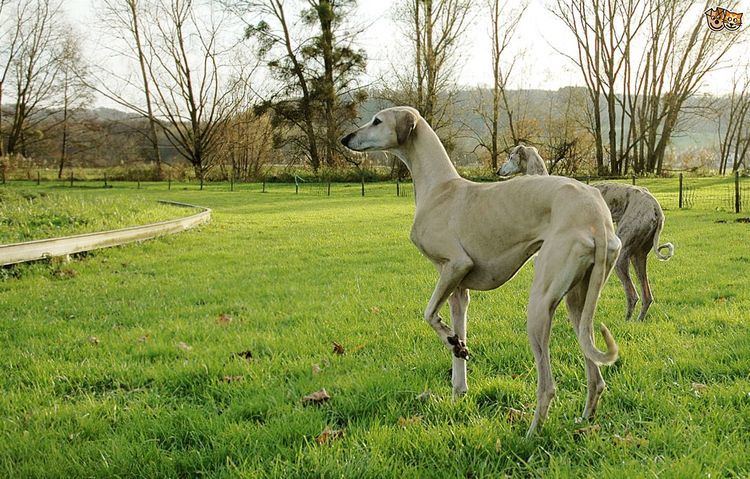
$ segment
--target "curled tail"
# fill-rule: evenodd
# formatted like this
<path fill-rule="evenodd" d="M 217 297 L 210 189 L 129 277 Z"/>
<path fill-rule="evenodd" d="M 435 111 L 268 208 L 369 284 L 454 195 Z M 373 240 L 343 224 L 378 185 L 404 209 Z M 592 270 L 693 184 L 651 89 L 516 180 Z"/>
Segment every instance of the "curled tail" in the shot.
<path fill-rule="evenodd" d="M 585 356 L 598 365 L 610 365 L 617 360 L 619 353 L 619 348 L 607 327 L 601 323 L 600 330 L 607 346 L 607 352 L 599 350 L 594 343 L 593 334 L 593 320 L 599 296 L 608 276 L 607 265 L 607 246 L 606 227 L 599 234 L 595 234 L 594 241 L 595 245 L 594 262 L 590 277 L 584 305 L 577 334 L 579 343 Z"/>
<path fill-rule="evenodd" d="M 668 261 L 674 254 L 674 245 L 670 242 L 660 245 L 659 244 L 660 235 L 664 224 L 664 216 L 660 207 L 656 205 L 657 220 L 658 224 L 653 239 L 653 251 L 656 257 L 662 261 Z M 663 248 L 668 250 L 667 254 L 662 254 L 661 251 Z"/>

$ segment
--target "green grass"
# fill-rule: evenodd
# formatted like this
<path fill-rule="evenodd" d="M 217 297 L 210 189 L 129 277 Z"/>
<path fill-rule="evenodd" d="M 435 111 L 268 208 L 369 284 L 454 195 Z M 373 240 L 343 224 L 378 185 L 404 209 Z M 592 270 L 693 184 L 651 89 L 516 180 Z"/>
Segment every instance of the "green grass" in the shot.
<path fill-rule="evenodd" d="M 142 244 L 103 250 L 67 265 L 40 263 L 8 269 L 0 286 L 0 339 L 2 343 L 0 476 L 7 477 L 484 477 L 750 477 L 750 228 L 728 213 L 668 208 L 663 240 L 676 244 L 676 257 L 649 265 L 656 301 L 646 323 L 624 322 L 624 298 L 618 280 L 610 278 L 596 315 L 610 327 L 621 348 L 621 360 L 603 372 L 608 385 L 595 422 L 601 429 L 577 435 L 585 391 L 585 373 L 577 342 L 560 307 L 554 322 L 551 349 L 558 394 L 539 437 L 524 440 L 533 407 L 536 375 L 525 332 L 525 305 L 532 274 L 531 264 L 498 291 L 473 294 L 469 315 L 469 395 L 453 402 L 449 378 L 450 355 L 420 317 L 436 279 L 435 271 L 408 241 L 414 198 L 395 198 L 389 185 L 372 186 L 370 196 L 360 199 L 355 185 L 330 198 L 295 194 L 289 184 L 262 195 L 254 185 L 232 193 L 215 187 L 205 191 L 145 187 L 137 194 L 148 200 L 165 198 L 213 207 L 214 222 L 199 229 Z M 66 194 L 84 201 L 118 201 L 131 197 L 133 190 L 73 189 Z M 322 406 L 303 406 L 301 397 L 324 387 L 333 398 Z M 344 431 L 344 436 L 321 446 L 315 439 L 327 427 Z M 344 356 L 332 353 L 333 340 L 345 346 Z M 510 422 L 510 407 L 527 413 Z M 251 350 L 249 362 L 232 354 Z M 416 397 L 427 389 L 433 395 L 424 401 Z M 232 322 L 217 321 L 224 313 Z"/>
<path fill-rule="evenodd" d="M 125 196 L 83 195 L 51 190 L 36 191 L 30 188 L 15 189 L 4 188 L 0 190 L 0 244 L 12 243 L 134 226 L 180 217 L 186 214 L 185 209 L 175 206 L 161 204 L 141 196 Z"/>

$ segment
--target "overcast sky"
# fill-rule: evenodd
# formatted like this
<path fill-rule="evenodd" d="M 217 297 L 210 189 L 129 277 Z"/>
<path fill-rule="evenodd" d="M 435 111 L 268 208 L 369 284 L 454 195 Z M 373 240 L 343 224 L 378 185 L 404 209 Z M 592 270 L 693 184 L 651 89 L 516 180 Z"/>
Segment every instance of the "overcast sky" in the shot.
<path fill-rule="evenodd" d="M 523 48 L 526 53 L 520 66 L 514 72 L 511 83 L 513 88 L 557 89 L 569 85 L 581 85 L 580 73 L 567 59 L 555 52 L 552 46 L 563 51 L 575 52 L 575 42 L 565 26 L 545 8 L 550 0 L 532 0 L 517 33 L 513 48 Z M 393 7 L 397 0 L 359 0 L 358 20 L 370 26 L 361 37 L 360 46 L 366 50 L 368 55 L 368 75 L 374 77 L 390 68 L 390 59 L 399 54 L 399 32 L 394 26 L 392 16 Z M 486 85 L 491 82 L 490 49 L 487 19 L 478 14 L 467 32 L 464 49 L 466 53 L 459 79 L 460 83 L 467 86 Z M 100 57 L 102 53 L 96 27 L 96 10 L 97 0 L 66 0 L 65 5 L 71 22 L 85 40 L 85 48 L 91 53 L 90 58 Z M 702 91 L 713 93 L 727 93 L 731 87 L 732 70 L 726 69 L 712 74 L 704 83 Z M 734 59 L 747 63 L 750 59 L 748 46 L 731 52 Z M 743 29 L 747 28 L 750 21 L 750 0 L 742 0 L 740 11 L 745 12 Z M 696 14 L 700 15 L 701 5 L 696 5 Z"/>

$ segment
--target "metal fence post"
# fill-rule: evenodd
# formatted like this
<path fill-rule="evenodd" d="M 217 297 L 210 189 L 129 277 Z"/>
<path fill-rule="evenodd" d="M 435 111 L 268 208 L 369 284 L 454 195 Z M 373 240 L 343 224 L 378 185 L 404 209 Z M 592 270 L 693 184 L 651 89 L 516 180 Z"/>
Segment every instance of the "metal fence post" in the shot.
<path fill-rule="evenodd" d="M 683 207 L 683 173 L 679 173 L 679 190 L 678 205 L 681 210 Z"/>
<path fill-rule="evenodd" d="M 107 188 L 108 186 L 108 177 L 106 171 L 104 174 L 104 188 Z"/>
<path fill-rule="evenodd" d="M 232 173 L 230 176 L 230 191 L 234 191 L 234 172 L 232 172 Z"/>
<path fill-rule="evenodd" d="M 590 183 L 590 175 L 588 175 L 586 179 L 586 184 L 589 185 Z"/>
<path fill-rule="evenodd" d="M 739 175 L 739 171 L 735 171 L 735 213 L 740 213 L 741 211 L 741 203 L 740 190 Z"/>
<path fill-rule="evenodd" d="M 265 193 L 266 191 L 266 181 L 265 176 L 262 181 L 262 193 Z"/>
<path fill-rule="evenodd" d="M 168 176 L 168 190 L 171 190 L 172 179 L 171 176 L 171 171 Z"/>
<path fill-rule="evenodd" d="M 330 178 L 327 183 L 327 196 L 331 197 L 331 183 Z"/>
<path fill-rule="evenodd" d="M 634 172 L 632 175 L 632 185 L 635 186 L 636 184 L 636 176 Z"/>
<path fill-rule="evenodd" d="M 363 173 L 361 176 L 361 196 L 364 197 L 365 195 L 365 181 Z"/>
<path fill-rule="evenodd" d="M 396 183 L 396 194 L 398 198 L 400 195 L 400 180 L 401 179 L 397 178 Z"/>
<path fill-rule="evenodd" d="M 37 186 L 41 185 L 40 184 L 40 173 L 41 172 L 37 171 Z"/>
<path fill-rule="evenodd" d="M 72 170 L 70 173 L 70 187 L 73 187 L 74 176 Z"/>

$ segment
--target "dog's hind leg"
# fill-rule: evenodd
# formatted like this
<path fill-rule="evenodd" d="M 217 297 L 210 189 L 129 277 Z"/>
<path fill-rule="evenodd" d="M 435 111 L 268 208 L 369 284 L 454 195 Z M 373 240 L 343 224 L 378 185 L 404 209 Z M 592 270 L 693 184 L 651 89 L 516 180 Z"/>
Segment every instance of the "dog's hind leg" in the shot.
<path fill-rule="evenodd" d="M 633 314 L 634 310 L 639 298 L 630 275 L 629 267 L 631 250 L 629 249 L 623 248 L 615 265 L 615 270 L 621 282 L 625 292 L 626 300 L 626 320 L 630 320 Z"/>
<path fill-rule="evenodd" d="M 451 311 L 451 319 L 453 330 L 459 342 L 453 349 L 460 348 L 462 343 L 464 349 L 465 349 L 467 334 L 467 311 L 470 299 L 468 290 L 460 287 L 453 292 L 449 298 L 449 302 Z M 452 366 L 452 383 L 454 396 L 459 396 L 465 394 L 468 390 L 467 381 L 466 358 L 458 354 L 454 354 Z"/>
<path fill-rule="evenodd" d="M 595 414 L 599 399 L 606 386 L 605 382 L 601 374 L 599 366 L 584 355 L 587 381 L 587 398 L 582 418 L 586 420 L 593 418 Z M 566 296 L 566 301 L 569 319 L 576 334 L 578 334 L 579 326 L 584 305 L 588 289 L 590 272 L 570 290 Z"/>
<path fill-rule="evenodd" d="M 647 273 L 647 255 L 651 248 L 647 248 L 646 251 L 640 251 L 633 255 L 632 261 L 637 277 L 641 287 L 642 299 L 641 311 L 638 320 L 642 322 L 645 318 L 650 307 L 653 302 L 653 297 Z"/>
<path fill-rule="evenodd" d="M 549 351 L 549 342 L 552 318 L 559 303 L 572 284 L 577 283 L 585 272 L 593 247 L 574 240 L 560 238 L 554 241 L 548 240 L 541 248 L 535 264 L 535 274 L 531 289 L 528 309 L 527 330 L 532 351 L 535 359 L 538 377 L 537 396 L 537 405 L 533 419 L 526 437 L 533 435 L 546 419 L 550 405 L 556 393 L 556 389 L 551 370 Z M 583 262 L 580 258 L 587 258 Z"/>

